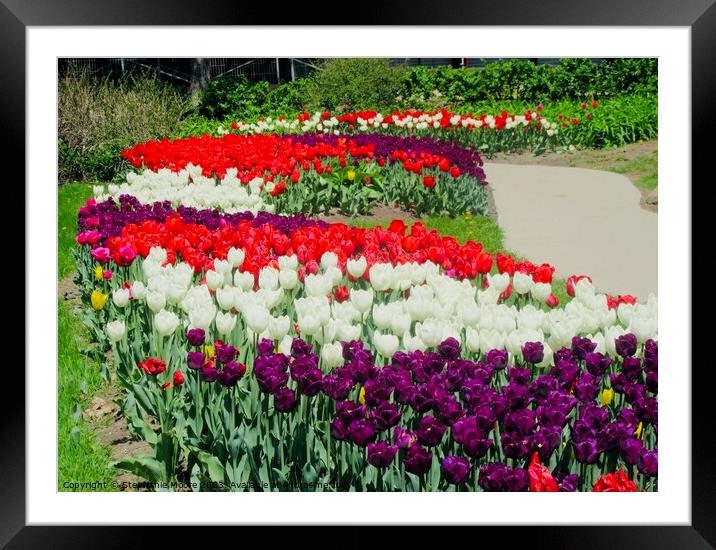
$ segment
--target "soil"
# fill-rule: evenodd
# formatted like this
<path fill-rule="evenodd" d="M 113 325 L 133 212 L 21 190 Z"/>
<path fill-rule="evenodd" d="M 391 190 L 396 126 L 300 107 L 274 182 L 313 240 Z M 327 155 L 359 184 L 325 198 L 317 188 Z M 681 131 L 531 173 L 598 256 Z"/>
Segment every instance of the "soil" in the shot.
<path fill-rule="evenodd" d="M 536 156 L 530 153 L 500 153 L 486 161 L 495 163 L 525 165 L 536 165 L 577 167 L 601 170 L 612 168 L 618 168 L 627 164 L 638 157 L 650 155 L 658 150 L 658 140 L 634 143 L 621 147 L 606 149 L 592 149 L 561 152 L 549 152 Z M 654 202 L 655 190 L 639 188 L 641 195 L 640 206 L 646 210 L 656 213 L 658 209 L 658 204 Z M 624 173 L 633 183 L 646 174 L 642 172 L 637 171 Z"/>

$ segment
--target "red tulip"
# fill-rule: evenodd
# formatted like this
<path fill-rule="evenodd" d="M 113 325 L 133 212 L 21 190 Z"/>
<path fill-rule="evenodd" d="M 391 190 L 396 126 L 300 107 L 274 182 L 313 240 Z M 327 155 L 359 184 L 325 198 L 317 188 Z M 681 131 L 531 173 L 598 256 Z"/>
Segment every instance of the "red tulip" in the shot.
<path fill-rule="evenodd" d="M 175 371 L 173 375 L 173 382 L 174 386 L 178 386 L 182 385 L 185 381 L 185 377 L 183 375 L 180 371 Z"/>
<path fill-rule="evenodd" d="M 154 376 L 160 374 L 166 370 L 166 364 L 163 360 L 155 358 L 148 358 L 143 361 L 137 363 L 138 367 L 142 369 L 146 374 Z"/>
<path fill-rule="evenodd" d="M 598 478 L 592 489 L 593 492 L 637 492 L 637 487 L 635 483 L 628 478 L 623 468 L 620 468 L 619 472 L 615 473 L 609 473 Z"/>
<path fill-rule="evenodd" d="M 434 176 L 424 176 L 423 181 L 423 185 L 428 188 L 431 188 L 435 186 L 436 181 Z"/>
<path fill-rule="evenodd" d="M 548 468 L 541 464 L 538 453 L 534 452 L 528 469 L 529 485 L 529 492 L 558 492 L 558 486 L 554 478 Z"/>

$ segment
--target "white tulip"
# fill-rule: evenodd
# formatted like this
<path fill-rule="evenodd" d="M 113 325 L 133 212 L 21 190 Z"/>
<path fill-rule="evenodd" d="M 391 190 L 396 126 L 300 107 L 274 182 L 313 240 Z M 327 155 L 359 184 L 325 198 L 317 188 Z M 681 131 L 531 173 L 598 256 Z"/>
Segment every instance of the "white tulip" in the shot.
<path fill-rule="evenodd" d="M 418 321 L 422 322 L 430 316 L 432 309 L 432 298 L 425 298 L 414 291 L 420 288 L 430 288 L 428 287 L 415 287 L 411 290 L 411 294 L 405 302 L 405 308 L 413 321 Z"/>
<path fill-rule="evenodd" d="M 291 290 L 295 289 L 298 283 L 298 275 L 296 271 L 291 269 L 282 269 L 279 273 L 279 279 L 280 287 L 286 290 Z"/>
<path fill-rule="evenodd" d="M 349 274 L 353 277 L 357 279 L 362 277 L 367 267 L 367 262 L 364 256 L 356 260 L 348 259 L 346 263 L 346 267 Z"/>
<path fill-rule="evenodd" d="M 279 272 L 271 267 L 265 267 L 260 270 L 258 280 L 259 288 L 267 290 L 274 290 L 278 288 L 279 284 Z"/>
<path fill-rule="evenodd" d="M 472 353 L 478 353 L 480 350 L 480 339 L 479 332 L 472 328 L 466 328 L 466 346 L 468 350 Z"/>
<path fill-rule="evenodd" d="M 215 290 L 224 284 L 225 279 L 223 274 L 213 270 L 208 270 L 206 273 L 206 283 L 210 290 Z"/>
<path fill-rule="evenodd" d="M 372 289 L 362 290 L 351 288 L 350 291 L 350 300 L 354 307 L 362 314 L 364 314 L 369 311 L 373 302 L 374 293 Z"/>
<path fill-rule="evenodd" d="M 185 286 L 173 283 L 168 286 L 167 291 L 167 301 L 172 304 L 177 304 L 181 302 L 187 291 Z"/>
<path fill-rule="evenodd" d="M 132 296 L 137 300 L 145 299 L 147 293 L 147 289 L 142 281 L 136 281 L 132 284 L 131 291 Z"/>
<path fill-rule="evenodd" d="M 341 281 L 343 277 L 343 274 L 339 268 L 335 266 L 330 266 L 325 270 L 325 275 L 331 283 L 331 286 L 337 286 Z"/>
<path fill-rule="evenodd" d="M 115 343 L 123 339 L 126 333 L 126 327 L 123 321 L 119 320 L 114 321 L 110 322 L 105 326 L 105 331 L 111 343 Z"/>
<path fill-rule="evenodd" d="M 266 308 L 255 304 L 246 307 L 243 313 L 248 326 L 254 333 L 258 334 L 267 329 L 271 317 Z"/>
<path fill-rule="evenodd" d="M 552 292 L 551 284 L 547 283 L 535 283 L 531 290 L 531 294 L 533 298 L 539 302 L 544 303 L 548 300 Z"/>
<path fill-rule="evenodd" d="M 320 274 L 308 274 L 304 280 L 304 284 L 306 295 L 318 297 L 319 296 L 325 296 L 330 292 L 331 286 L 331 279 L 324 275 Z"/>
<path fill-rule="evenodd" d="M 155 246 L 151 247 L 147 259 L 148 259 L 160 265 L 164 264 L 167 260 L 167 252 L 164 248 Z"/>
<path fill-rule="evenodd" d="M 278 346 L 279 352 L 285 355 L 290 355 L 291 348 L 293 340 L 292 336 L 286 335 L 281 341 Z"/>
<path fill-rule="evenodd" d="M 253 290 L 255 282 L 254 275 L 250 272 L 241 272 L 237 271 L 234 275 L 234 285 L 240 288 L 245 291 Z"/>
<path fill-rule="evenodd" d="M 298 259 L 295 254 L 290 256 L 279 256 L 278 261 L 280 270 L 291 270 L 295 271 L 298 266 Z"/>
<path fill-rule="evenodd" d="M 415 331 L 417 336 L 425 343 L 427 347 L 435 347 L 443 341 L 443 325 L 434 319 L 427 319 L 425 322 L 416 324 Z"/>
<path fill-rule="evenodd" d="M 615 324 L 614 326 L 607 328 L 604 333 L 605 347 L 606 353 L 612 356 L 616 356 L 616 347 L 615 343 L 616 339 L 625 334 L 626 332 L 623 328 Z"/>
<path fill-rule="evenodd" d="M 218 309 L 212 304 L 210 305 L 204 305 L 193 308 L 188 314 L 190 324 L 192 328 L 201 328 L 208 332 L 210 326 L 214 319 Z"/>
<path fill-rule="evenodd" d="M 338 320 L 336 323 L 336 336 L 338 340 L 348 342 L 360 339 L 362 326 L 360 325 L 353 325 L 346 321 L 342 320 Z"/>
<path fill-rule="evenodd" d="M 338 263 L 338 258 L 336 254 L 329 251 L 324 253 L 321 257 L 320 262 L 321 266 L 324 271 L 331 267 L 336 267 Z"/>
<path fill-rule="evenodd" d="M 238 249 L 233 247 L 229 249 L 227 257 L 228 260 L 234 268 L 238 268 L 243 264 L 245 257 L 245 253 L 243 249 Z"/>
<path fill-rule="evenodd" d="M 390 327 L 393 333 L 398 336 L 402 336 L 403 335 L 410 330 L 412 320 L 410 315 L 406 313 L 397 313 L 392 316 L 390 323 Z"/>
<path fill-rule="evenodd" d="M 483 354 L 493 349 L 504 349 L 504 338 L 501 333 L 494 330 L 489 331 L 480 333 L 480 348 Z"/>
<path fill-rule="evenodd" d="M 376 330 L 373 336 L 373 343 L 377 352 L 387 358 L 391 358 L 397 352 L 399 345 L 398 337 L 392 334 L 382 334 Z"/>
<path fill-rule="evenodd" d="M 515 272 L 513 279 L 513 289 L 519 294 L 525 294 L 529 292 L 534 284 L 532 277 L 529 275 L 524 274 L 520 272 Z"/>
<path fill-rule="evenodd" d="M 489 287 L 493 288 L 500 294 L 506 290 L 510 283 L 510 277 L 508 273 L 504 273 L 500 274 L 494 274 L 488 275 Z"/>
<path fill-rule="evenodd" d="M 236 325 L 237 319 L 235 315 L 228 313 L 218 312 L 215 319 L 217 331 L 223 335 L 227 335 L 232 332 Z"/>
<path fill-rule="evenodd" d="M 655 319 L 643 317 L 633 316 L 627 332 L 632 332 L 636 336 L 639 343 L 643 343 L 648 339 L 656 337 L 657 324 Z"/>
<path fill-rule="evenodd" d="M 147 292 L 146 297 L 147 304 L 150 309 L 153 313 L 157 313 L 165 307 L 166 303 L 166 298 L 163 292 L 155 291 L 151 290 Z"/>
<path fill-rule="evenodd" d="M 159 334 L 165 337 L 171 335 L 177 328 L 180 322 L 178 316 L 172 312 L 163 309 L 154 316 L 154 326 Z"/>
<path fill-rule="evenodd" d="M 308 315 L 298 316 L 298 323 L 300 330 L 302 334 L 311 335 L 315 335 L 321 327 L 320 319 L 314 315 L 306 314 Z"/>
<path fill-rule="evenodd" d="M 218 288 L 216 291 L 215 296 L 218 303 L 221 308 L 226 311 L 231 310 L 234 306 L 234 287 L 225 287 L 223 288 Z"/>
<path fill-rule="evenodd" d="M 287 335 L 290 328 L 290 320 L 288 316 L 282 316 L 280 317 L 271 317 L 268 326 L 268 330 L 270 335 L 273 340 L 281 340 Z"/>
<path fill-rule="evenodd" d="M 228 260 L 224 260 L 214 259 L 214 268 L 217 273 L 221 273 L 223 276 L 227 273 L 231 273 L 232 268 L 232 264 Z"/>
<path fill-rule="evenodd" d="M 541 368 L 546 368 L 552 366 L 554 355 L 554 353 L 552 349 L 547 343 L 543 343 L 543 354 L 544 352 L 543 360 L 535 366 Z"/>
<path fill-rule="evenodd" d="M 385 291 L 391 288 L 394 279 L 393 268 L 392 264 L 374 264 L 369 271 L 370 282 L 373 288 L 378 291 Z"/>
<path fill-rule="evenodd" d="M 126 288 L 121 288 L 113 291 L 112 296 L 113 303 L 118 307 L 122 308 L 126 306 L 129 302 L 130 298 L 130 290 Z"/>
<path fill-rule="evenodd" d="M 326 370 L 330 370 L 343 364 L 343 350 L 340 342 L 329 344 L 324 344 L 321 349 L 321 359 Z"/>
<path fill-rule="evenodd" d="M 403 346 L 406 351 L 411 352 L 420 350 L 421 351 L 426 351 L 427 347 L 423 341 L 417 336 L 413 337 L 408 331 L 403 336 Z"/>
<path fill-rule="evenodd" d="M 372 315 L 374 323 L 376 327 L 382 330 L 386 329 L 390 326 L 391 322 L 391 310 L 388 304 L 377 304 L 373 306 L 373 310 Z"/>

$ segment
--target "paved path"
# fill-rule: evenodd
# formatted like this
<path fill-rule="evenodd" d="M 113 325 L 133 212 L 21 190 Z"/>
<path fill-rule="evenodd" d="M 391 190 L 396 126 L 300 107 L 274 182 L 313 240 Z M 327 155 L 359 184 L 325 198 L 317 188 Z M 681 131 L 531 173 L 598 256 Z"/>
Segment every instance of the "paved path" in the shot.
<path fill-rule="evenodd" d="M 513 165 L 486 163 L 484 169 L 493 192 L 499 223 L 505 235 L 505 248 L 534 261 L 545 261 L 557 267 L 555 275 L 564 278 L 574 274 L 589 274 L 598 290 L 612 294 L 635 294 L 640 301 L 645 301 L 650 293 L 657 294 L 657 214 L 646 211 L 639 206 L 640 194 L 627 177 L 615 173 L 579 168 Z"/>

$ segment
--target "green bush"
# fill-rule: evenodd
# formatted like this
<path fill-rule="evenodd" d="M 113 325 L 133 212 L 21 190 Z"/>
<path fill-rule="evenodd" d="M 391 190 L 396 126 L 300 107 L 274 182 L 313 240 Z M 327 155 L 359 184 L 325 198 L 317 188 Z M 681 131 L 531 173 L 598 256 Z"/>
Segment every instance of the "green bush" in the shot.
<path fill-rule="evenodd" d="M 211 81 L 207 90 L 202 96 L 198 114 L 216 120 L 224 120 L 230 118 L 234 120 L 241 120 L 257 118 L 278 112 L 289 114 L 302 110 L 302 93 L 307 83 L 305 79 L 286 83 L 273 87 L 266 81 L 254 83 L 250 82 L 245 75 L 237 77 L 220 77 Z"/>
<path fill-rule="evenodd" d="M 377 58 L 347 58 L 343 59 L 331 59 L 324 62 L 319 70 L 308 79 L 304 92 L 304 107 L 309 111 L 324 110 L 351 111 L 369 109 L 389 109 L 394 106 L 396 97 L 401 91 L 404 70 L 403 66 L 392 66 L 387 59 Z"/>
<path fill-rule="evenodd" d="M 488 100 L 521 100 L 540 101 L 565 99 L 600 98 L 631 94 L 657 95 L 658 60 L 653 58 L 627 59 L 611 59 L 596 63 L 588 59 L 565 58 L 557 65 L 536 64 L 528 60 L 513 59 L 490 63 L 481 68 L 454 69 L 447 67 L 412 67 L 405 72 L 400 96 L 401 104 L 407 107 L 437 101 L 450 105 Z"/>
<path fill-rule="evenodd" d="M 147 75 L 133 75 L 117 81 L 109 79 L 96 80 L 85 73 L 75 77 L 66 76 L 59 81 L 58 100 L 58 141 L 59 181 L 109 181 L 129 167 L 121 156 L 122 149 L 137 143 L 170 135 L 177 130 L 183 117 L 189 112 L 190 104 L 188 97 L 170 86 Z"/>

